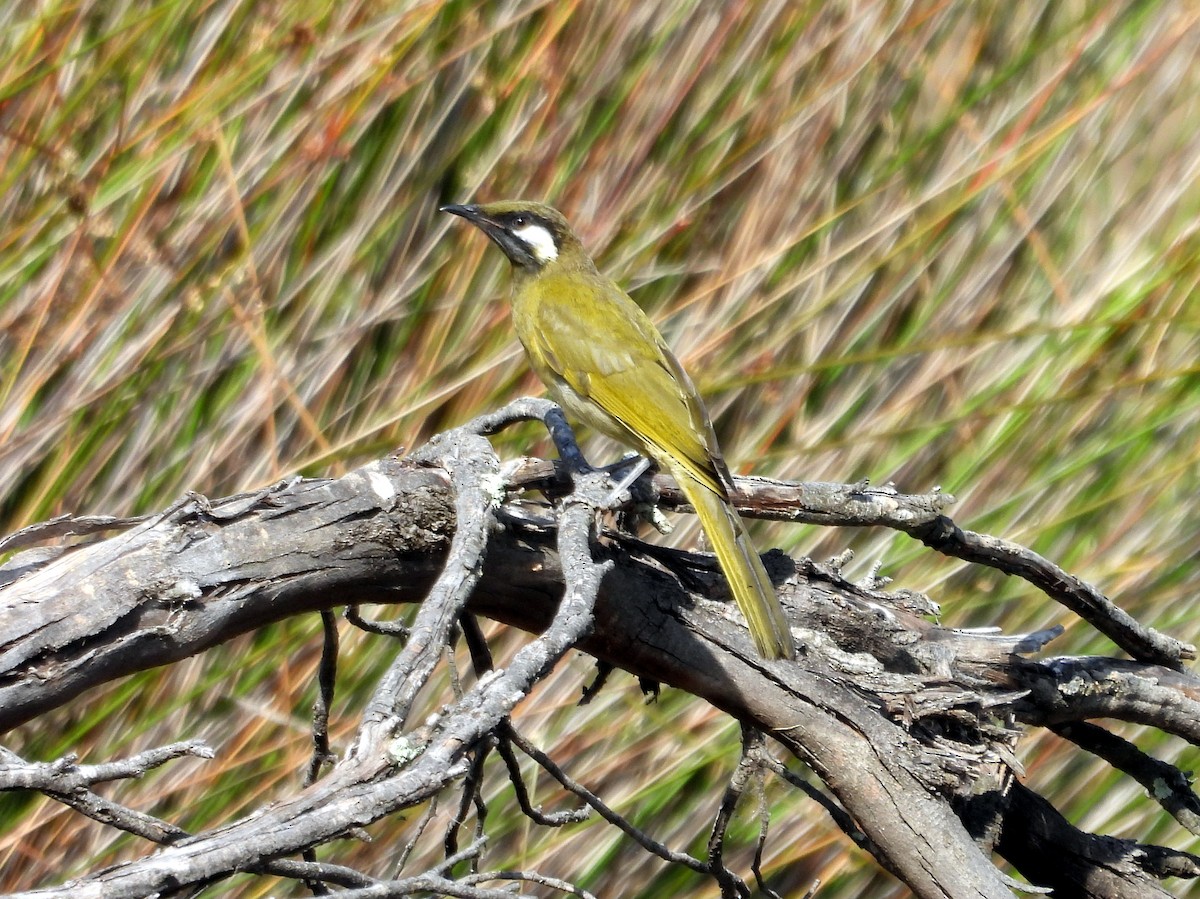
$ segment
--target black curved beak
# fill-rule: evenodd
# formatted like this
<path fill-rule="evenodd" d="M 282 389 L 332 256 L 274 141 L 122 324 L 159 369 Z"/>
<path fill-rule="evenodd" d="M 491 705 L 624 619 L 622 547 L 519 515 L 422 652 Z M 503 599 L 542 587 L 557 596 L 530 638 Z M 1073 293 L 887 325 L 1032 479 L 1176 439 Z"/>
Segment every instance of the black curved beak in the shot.
<path fill-rule="evenodd" d="M 460 216 L 475 223 L 481 223 L 485 218 L 479 206 L 472 204 L 459 205 L 457 204 L 451 204 L 440 207 L 439 211 Z"/>
<path fill-rule="evenodd" d="M 461 205 L 453 204 L 440 207 L 440 211 L 456 215 L 464 218 L 481 229 L 505 254 L 513 264 L 526 267 L 536 267 L 537 263 L 526 246 L 507 231 L 501 223 L 492 218 L 477 204 L 467 204 Z"/>

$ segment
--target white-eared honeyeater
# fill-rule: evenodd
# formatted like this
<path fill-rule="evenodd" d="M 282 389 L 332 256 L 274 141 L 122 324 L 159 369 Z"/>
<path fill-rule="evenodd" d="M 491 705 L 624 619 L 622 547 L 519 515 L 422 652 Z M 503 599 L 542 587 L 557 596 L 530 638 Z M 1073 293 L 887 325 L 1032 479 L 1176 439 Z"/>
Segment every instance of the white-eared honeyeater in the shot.
<path fill-rule="evenodd" d="M 452 205 L 441 208 L 474 223 L 506 253 L 513 270 L 512 310 L 513 324 L 533 369 L 568 414 L 652 458 L 675 479 L 696 512 L 739 607 L 746 618 L 758 652 L 770 659 L 795 655 L 789 627 L 765 569 L 729 496 L 734 484 L 718 446 L 708 413 L 692 382 L 646 314 L 618 285 L 600 273 L 563 216 L 550 206 L 529 202 L 499 202 L 479 205 Z"/>

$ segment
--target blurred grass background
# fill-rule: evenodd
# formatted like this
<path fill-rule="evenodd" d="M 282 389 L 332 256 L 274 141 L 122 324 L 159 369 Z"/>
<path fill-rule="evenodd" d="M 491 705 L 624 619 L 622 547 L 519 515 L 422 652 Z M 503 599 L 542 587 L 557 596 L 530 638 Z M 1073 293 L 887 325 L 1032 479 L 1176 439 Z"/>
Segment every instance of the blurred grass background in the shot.
<path fill-rule="evenodd" d="M 127 514 L 158 509 L 189 489 L 217 496 L 295 473 L 334 475 L 539 387 L 527 371 L 507 321 L 505 263 L 476 232 L 435 213 L 440 202 L 523 197 L 548 200 L 567 212 L 597 260 L 651 312 L 708 399 L 729 460 L 738 471 L 801 479 L 894 481 L 900 490 L 953 492 L 960 524 L 1025 543 L 1099 586 L 1142 620 L 1194 642 L 1199 543 L 1200 195 L 1200 10 L 1181 3 L 999 2 L 403 2 L 5 0 L 0 6 L 0 532 L 64 512 Z M 186 737 L 212 741 L 218 760 L 179 763 L 107 794 L 199 830 L 296 789 L 306 760 L 319 624 L 309 618 L 274 626 L 162 672 L 107 686 L 8 737 L 11 748 L 38 760 L 77 751 L 89 762 Z M 672 847 L 699 852 L 738 746 L 735 723 L 670 691 L 650 706 L 620 677 L 588 708 L 573 707 L 590 667 L 582 657 L 562 666 L 522 707 L 517 723 L 581 780 Z M 758 525 L 761 543 L 820 558 L 854 547 L 853 576 L 880 560 L 899 586 L 930 592 L 953 626 L 1068 627 L 1053 651 L 1112 653 L 1111 645 L 1027 586 L 939 558 L 895 534 Z M 550 834 L 512 814 L 511 793 L 497 775 L 489 783 L 489 867 L 538 868 L 608 896 L 716 895 L 712 884 L 664 867 L 597 822 Z M 1132 783 L 1042 734 L 1020 744 L 1029 779 L 1083 828 L 1200 849 Z M 54 882 L 148 850 L 45 802 L 8 795 L 0 801 L 0 890 Z M 795 896 L 820 879 L 820 898 L 908 895 L 801 798 L 768 783 L 776 814 L 765 863 L 775 888 Z M 334 736 L 342 750 L 358 704 L 391 656 L 386 642 L 346 632 Z M 416 815 L 373 826 L 374 843 L 327 846 L 321 856 L 388 874 L 415 828 Z M 1196 751 L 1149 732 L 1117 729 L 1187 770 Z M 304 894 L 295 884 L 248 878 L 213 892 L 248 897 Z M 418 843 L 411 871 L 435 856 L 451 799 Z M 747 877 L 756 824 L 747 814 L 730 859 Z M 506 454 L 549 452 L 534 427 L 504 437 Z M 527 637 L 495 633 L 501 657 Z M 531 770 L 547 806 L 563 800 Z"/>

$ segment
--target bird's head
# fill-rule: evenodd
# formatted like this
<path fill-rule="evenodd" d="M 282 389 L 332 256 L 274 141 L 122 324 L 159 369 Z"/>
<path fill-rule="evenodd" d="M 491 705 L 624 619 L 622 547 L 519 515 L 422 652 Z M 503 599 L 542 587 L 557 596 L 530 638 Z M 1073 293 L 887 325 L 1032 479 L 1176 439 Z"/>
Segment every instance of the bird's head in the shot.
<path fill-rule="evenodd" d="M 515 267 L 532 274 L 540 272 L 548 266 L 559 267 L 587 259 L 577 238 L 561 213 L 547 205 L 525 201 L 504 201 L 485 204 L 451 205 L 441 207 L 441 211 L 461 216 L 477 226 L 500 247 Z"/>

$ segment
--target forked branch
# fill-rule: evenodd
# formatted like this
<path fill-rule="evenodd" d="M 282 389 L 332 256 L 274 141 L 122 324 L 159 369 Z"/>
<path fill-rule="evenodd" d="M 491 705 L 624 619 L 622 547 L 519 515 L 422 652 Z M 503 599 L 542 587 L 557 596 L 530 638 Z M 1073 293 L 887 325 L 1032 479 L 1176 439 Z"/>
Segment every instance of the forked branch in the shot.
<path fill-rule="evenodd" d="M 140 519 L 60 519 L 21 532 L 2 544 L 19 552 L 0 567 L 0 724 L 9 728 L 69 701 L 104 680 L 180 659 L 272 620 L 342 602 L 420 602 L 412 626 L 380 638 L 404 640 L 363 711 L 356 739 L 322 778 L 313 780 L 330 757 L 319 712 L 309 786 L 242 820 L 196 835 L 131 809 L 97 806 L 89 790 L 98 771 L 133 777 L 147 765 L 202 749 L 171 747 L 114 766 L 39 765 L 12 758 L 0 770 L 0 787 L 41 790 L 166 848 L 45 893 L 66 896 L 146 895 L 252 870 L 349 887 L 365 896 L 426 889 L 463 897 L 500 895 L 499 882 L 522 879 L 581 896 L 579 887 L 532 871 L 486 870 L 484 832 L 460 850 L 457 827 L 446 833 L 446 863 L 405 879 L 383 880 L 336 865 L 289 858 L 458 787 L 464 810 L 473 804 L 485 765 L 504 765 L 523 809 L 540 827 L 581 820 L 580 809 L 543 812 L 527 793 L 513 750 L 519 750 L 648 851 L 717 881 L 726 896 L 748 895 L 746 880 L 724 863 L 728 814 L 762 772 L 772 771 L 815 798 L 854 840 L 923 897 L 1008 897 L 1011 884 L 991 863 L 996 850 L 1036 883 L 1117 897 L 1161 896 L 1160 877 L 1197 876 L 1197 859 L 1162 847 L 1114 843 L 1056 820 L 1051 802 L 1016 784 L 1016 740 L 1027 727 L 1049 727 L 1145 783 L 1164 783 L 1163 806 L 1193 827 L 1199 803 L 1181 771 L 1082 721 L 1100 716 L 1150 724 L 1200 745 L 1200 681 L 1181 667 L 1195 649 L 1133 621 L 1099 591 L 1021 547 L 959 529 L 945 514 L 951 499 L 937 493 L 907 497 L 889 487 L 738 480 L 746 513 L 839 526 L 884 526 L 908 532 L 937 549 L 1025 578 L 1114 638 L 1135 659 L 1032 659 L 1059 631 L 1009 635 L 954 631 L 929 622 L 930 600 L 910 593 L 887 593 L 880 578 L 851 585 L 836 567 L 771 554 L 767 560 L 803 652 L 798 662 L 765 662 L 754 653 L 707 558 L 644 544 L 596 525 L 612 486 L 605 475 L 588 469 L 557 409 L 544 401 L 525 400 L 440 436 L 405 460 L 384 459 L 335 480 L 294 480 L 254 493 L 213 501 L 190 495 L 159 515 Z M 714 823 L 707 859 L 696 859 L 635 828 L 512 727 L 509 714 L 572 647 L 591 654 L 604 666 L 693 693 L 737 717 L 745 725 L 743 762 Z M 431 720 L 414 721 L 414 703 L 458 633 L 465 634 L 478 678 Z M 485 437 L 516 420 L 543 420 L 567 463 L 498 460 Z M 475 615 L 490 617 L 541 634 L 495 672 Z M 668 479 L 655 477 L 652 490 L 667 507 L 683 502 Z M 330 634 L 322 696 L 332 696 L 337 651 Z M 1072 868 L 1044 864 L 1046 852 L 1071 852 Z M 789 755 L 787 764 L 769 755 L 763 734 Z M 533 489 L 554 500 L 553 507 L 523 499 Z M 801 765 L 822 781 L 819 788 L 799 775 Z M 355 608 L 350 620 L 380 632 Z"/>

